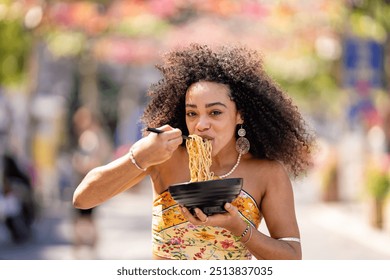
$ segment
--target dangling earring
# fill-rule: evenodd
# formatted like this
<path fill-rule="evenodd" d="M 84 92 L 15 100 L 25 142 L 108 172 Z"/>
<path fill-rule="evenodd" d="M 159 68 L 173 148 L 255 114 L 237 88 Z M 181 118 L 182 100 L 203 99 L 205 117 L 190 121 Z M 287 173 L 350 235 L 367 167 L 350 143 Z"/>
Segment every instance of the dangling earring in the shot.
<path fill-rule="evenodd" d="M 238 134 L 239 138 L 236 141 L 236 149 L 239 154 L 243 155 L 249 152 L 250 148 L 250 143 L 248 139 L 244 137 L 246 134 L 246 133 L 245 129 L 244 129 L 241 124 L 241 128 L 238 130 Z"/>

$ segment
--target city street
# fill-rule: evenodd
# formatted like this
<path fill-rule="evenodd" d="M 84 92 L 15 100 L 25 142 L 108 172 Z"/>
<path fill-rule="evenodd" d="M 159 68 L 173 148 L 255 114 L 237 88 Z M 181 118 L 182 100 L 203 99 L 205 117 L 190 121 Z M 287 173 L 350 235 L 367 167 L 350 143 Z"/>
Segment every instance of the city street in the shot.
<path fill-rule="evenodd" d="M 148 180 L 97 207 L 95 212 L 98 240 L 96 249 L 75 251 L 75 211 L 70 200 L 74 189 L 89 170 L 125 153 L 141 136 L 144 125 L 157 126 L 169 124 L 187 132 L 202 134 L 183 122 L 181 97 L 193 99 L 198 111 L 202 103 L 220 105 L 222 96 L 207 87 L 191 87 L 194 83 L 204 81 L 219 83 L 234 104 L 227 112 L 239 115 L 252 141 L 250 152 L 255 159 L 264 157 L 280 161 L 296 175 L 305 167 L 308 151 L 313 152 L 311 166 L 319 176 L 293 182 L 297 218 L 300 230 L 304 260 L 390 260 L 390 119 L 389 68 L 390 1 L 206 1 L 138 1 L 132 0 L 96 1 L 14 1 L 0 1 L 0 260 L 146 260 L 151 259 L 151 227 L 152 193 Z M 204 110 L 199 110 L 199 124 L 209 124 L 210 133 L 202 133 L 204 137 L 218 137 L 229 119 L 219 113 L 222 119 L 214 119 Z M 377 230 L 370 225 L 370 202 L 375 199 L 385 201 L 384 230 Z M 33 225 L 32 237 L 23 243 L 13 243 L 5 222 L 14 231 L 14 240 L 26 240 L 34 198 L 40 202 L 39 214 Z M 324 202 L 324 193 L 330 194 L 331 190 L 338 196 L 333 202 Z M 198 88 L 204 98 L 192 98 L 193 90 Z M 92 232 L 82 223 L 82 238 Z M 215 152 L 221 164 L 225 159 L 225 153 Z M 263 221 L 259 230 L 267 235 L 267 227 Z M 311 131 L 318 145 L 311 145 Z M 240 156 L 230 172 L 234 172 L 240 161 Z M 231 151 L 227 145 L 219 151 Z"/>
<path fill-rule="evenodd" d="M 297 185 L 295 189 L 297 215 L 300 227 L 304 260 L 369 260 L 390 259 L 390 232 L 375 230 L 369 226 L 365 216 L 364 206 L 354 203 L 325 203 L 313 200 L 311 193 L 303 186 Z M 152 196 L 148 182 L 143 182 L 133 189 L 116 197 L 97 208 L 96 219 L 99 232 L 99 241 L 96 254 L 93 258 L 86 251 L 84 258 L 90 258 L 108 260 L 134 259 L 143 260 L 151 259 L 150 233 Z M 71 206 L 69 202 L 62 202 L 51 206 L 42 218 L 36 223 L 34 239 L 24 244 L 16 245 L 10 243 L 4 227 L 0 227 L 0 259 L 63 260 L 75 259 L 72 248 L 72 233 Z M 265 226 L 261 226 L 261 231 L 266 232 Z"/>

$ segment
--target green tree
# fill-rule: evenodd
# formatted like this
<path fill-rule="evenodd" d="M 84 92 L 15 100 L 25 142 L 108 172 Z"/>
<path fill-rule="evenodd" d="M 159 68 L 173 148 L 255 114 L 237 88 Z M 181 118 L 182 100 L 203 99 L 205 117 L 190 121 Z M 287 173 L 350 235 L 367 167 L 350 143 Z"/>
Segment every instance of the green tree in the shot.
<path fill-rule="evenodd" d="M 28 30 L 23 27 L 23 16 L 21 12 L 15 10 L 15 6 L 11 6 L 13 1 L 3 1 L 0 2 L 1 7 L 0 16 L 0 86 L 9 86 L 17 84 L 23 80 L 30 48 L 31 40 L 31 35 Z"/>

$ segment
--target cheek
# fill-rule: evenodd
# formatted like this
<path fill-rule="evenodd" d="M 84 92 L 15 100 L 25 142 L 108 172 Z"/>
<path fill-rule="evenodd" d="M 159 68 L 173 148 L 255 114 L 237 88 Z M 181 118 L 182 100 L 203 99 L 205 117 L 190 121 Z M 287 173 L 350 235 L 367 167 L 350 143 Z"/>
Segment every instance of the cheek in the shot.
<path fill-rule="evenodd" d="M 219 145 L 218 144 L 217 145 L 218 141 L 214 140 L 212 144 L 212 151 L 211 156 L 214 157 L 217 153 L 218 155 L 218 153 L 220 149 Z"/>
<path fill-rule="evenodd" d="M 187 117 L 186 119 L 186 126 L 190 134 L 192 134 L 194 130 L 195 124 L 194 126 L 194 122 L 188 121 Z"/>
<path fill-rule="evenodd" d="M 213 151 L 212 154 L 214 155 L 218 153 L 222 148 L 226 146 L 228 142 L 228 138 L 221 135 L 222 136 L 219 136 L 213 140 L 212 147 L 213 148 L 212 151 Z"/>

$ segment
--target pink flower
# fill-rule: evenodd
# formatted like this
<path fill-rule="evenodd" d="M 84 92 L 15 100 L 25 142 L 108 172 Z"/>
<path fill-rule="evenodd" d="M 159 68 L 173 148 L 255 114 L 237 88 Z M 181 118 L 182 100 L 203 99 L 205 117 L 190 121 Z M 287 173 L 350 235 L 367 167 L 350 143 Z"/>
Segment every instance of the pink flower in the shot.
<path fill-rule="evenodd" d="M 180 238 L 175 237 L 170 239 L 170 244 L 173 245 L 178 245 L 182 243 L 184 241 Z"/>
<path fill-rule="evenodd" d="M 197 227 L 191 223 L 188 223 L 187 228 L 191 229 L 195 229 Z"/>
<path fill-rule="evenodd" d="M 233 240 L 229 240 L 227 239 L 225 240 L 220 242 L 222 245 L 223 249 L 227 249 L 231 247 L 234 247 L 233 242 Z"/>

